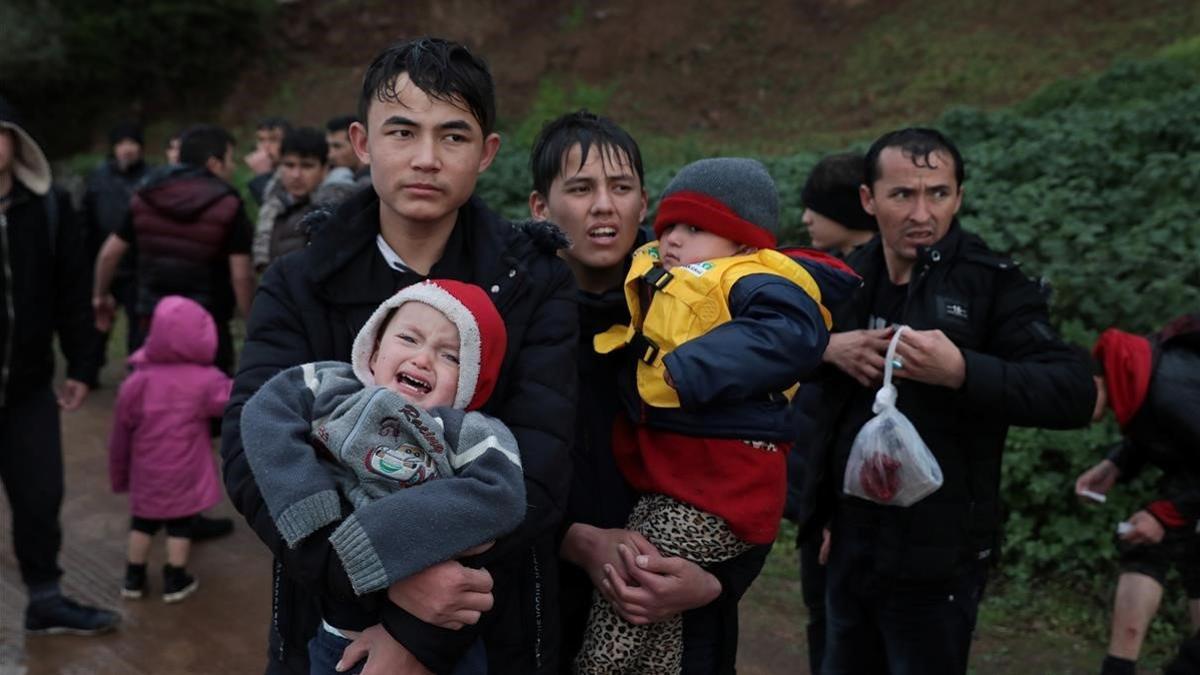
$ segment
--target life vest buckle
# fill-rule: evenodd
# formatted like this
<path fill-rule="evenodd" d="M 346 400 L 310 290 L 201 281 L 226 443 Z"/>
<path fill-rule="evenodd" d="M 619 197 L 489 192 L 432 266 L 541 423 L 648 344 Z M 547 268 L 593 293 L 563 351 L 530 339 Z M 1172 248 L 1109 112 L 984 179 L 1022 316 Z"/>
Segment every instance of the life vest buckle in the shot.
<path fill-rule="evenodd" d="M 659 346 L 640 332 L 634 335 L 629 344 L 634 348 L 639 360 L 648 365 L 654 365 L 660 352 Z"/>
<path fill-rule="evenodd" d="M 674 278 L 671 272 L 657 266 L 652 266 L 642 275 L 642 279 L 652 288 L 656 291 L 662 291 Z"/>

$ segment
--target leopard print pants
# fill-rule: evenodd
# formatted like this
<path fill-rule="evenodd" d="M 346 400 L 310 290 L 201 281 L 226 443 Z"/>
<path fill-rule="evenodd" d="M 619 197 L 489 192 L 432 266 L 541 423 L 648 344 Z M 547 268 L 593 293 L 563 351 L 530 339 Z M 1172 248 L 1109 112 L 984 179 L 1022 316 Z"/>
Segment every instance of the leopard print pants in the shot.
<path fill-rule="evenodd" d="M 604 598 L 595 592 L 581 651 L 575 661 L 575 672 L 581 675 L 680 675 L 682 668 L 683 636 L 682 618 L 678 615 L 651 625 L 633 625 L 621 618 Z M 679 556 L 701 565 L 708 565 L 731 559 L 749 549 L 750 545 L 736 538 L 723 519 L 667 496 L 652 494 L 639 498 L 626 527 L 641 534 L 665 556 Z"/>

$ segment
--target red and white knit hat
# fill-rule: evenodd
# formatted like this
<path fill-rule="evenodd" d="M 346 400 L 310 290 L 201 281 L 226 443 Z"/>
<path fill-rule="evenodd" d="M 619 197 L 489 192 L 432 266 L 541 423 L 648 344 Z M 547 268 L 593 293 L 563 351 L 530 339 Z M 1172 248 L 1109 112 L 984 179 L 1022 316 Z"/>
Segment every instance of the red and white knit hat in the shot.
<path fill-rule="evenodd" d="M 459 375 L 453 408 L 469 410 L 479 409 L 490 397 L 497 381 L 507 347 L 507 333 L 503 320 L 486 292 L 477 286 L 452 280 L 439 279 L 426 281 L 404 288 L 379 306 L 359 332 L 353 344 L 351 362 L 355 375 L 367 386 L 375 384 L 370 364 L 377 338 L 391 310 L 411 301 L 420 302 L 439 310 L 456 326 L 459 334 Z"/>

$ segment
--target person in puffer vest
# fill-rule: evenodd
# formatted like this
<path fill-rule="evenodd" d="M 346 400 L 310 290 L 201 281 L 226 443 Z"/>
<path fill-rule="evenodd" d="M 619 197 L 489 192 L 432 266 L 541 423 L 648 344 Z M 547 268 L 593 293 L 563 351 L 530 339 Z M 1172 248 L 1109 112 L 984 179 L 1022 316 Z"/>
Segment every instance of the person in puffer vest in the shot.
<path fill-rule="evenodd" d="M 665 189 L 653 228 L 659 239 L 636 250 L 624 286 L 632 320 L 629 326 L 616 326 L 596 338 L 595 347 L 601 354 L 623 348 L 629 357 L 622 394 L 630 416 L 617 418 L 612 441 L 618 464 L 632 486 L 642 494 L 627 524 L 662 552 L 706 566 L 732 558 L 753 545 L 774 541 L 782 513 L 786 486 L 785 454 L 793 439 L 788 392 L 819 363 L 828 338 L 829 319 L 816 280 L 797 262 L 775 250 L 779 207 L 776 185 L 763 165 L 751 159 L 717 158 L 698 161 L 683 168 Z M 681 673 L 682 623 L 679 617 L 647 626 L 629 625 L 599 593 L 595 594 L 583 647 L 574 665 L 578 673 Z M 634 550 L 625 564 L 635 565 Z"/>
<path fill-rule="evenodd" d="M 506 329 L 498 312 L 482 288 L 451 280 L 431 280 L 404 288 L 379 306 L 356 336 L 350 364 L 330 361 L 295 366 L 276 375 L 247 401 L 241 420 L 245 451 L 268 508 L 287 545 L 292 548 L 322 528 L 341 519 L 344 501 L 354 511 L 328 535 L 358 595 L 379 591 L 419 571 L 487 544 L 515 529 L 525 516 L 525 489 L 517 443 L 503 422 L 475 411 L 486 403 L 495 385 L 506 348 Z M 327 616 L 318 637 L 344 649 L 365 625 L 332 625 L 338 619 Z M 312 673 L 326 670 L 314 657 Z"/>

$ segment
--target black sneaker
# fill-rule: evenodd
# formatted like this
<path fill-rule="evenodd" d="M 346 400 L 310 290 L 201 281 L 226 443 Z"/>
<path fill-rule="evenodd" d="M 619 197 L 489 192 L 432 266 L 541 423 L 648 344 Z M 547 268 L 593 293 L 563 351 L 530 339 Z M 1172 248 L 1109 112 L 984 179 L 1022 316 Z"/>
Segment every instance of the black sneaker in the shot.
<path fill-rule="evenodd" d="M 57 596 L 29 603 L 25 613 L 25 628 L 28 633 L 38 635 L 63 634 L 86 635 L 98 635 L 114 629 L 120 620 L 120 616 L 114 612 L 80 604 L 62 595 Z"/>
<path fill-rule="evenodd" d="M 142 598 L 146 590 L 147 585 L 146 564 L 136 565 L 128 562 L 124 583 L 121 592 L 122 598 L 133 599 L 138 599 Z"/>
<path fill-rule="evenodd" d="M 163 600 L 167 603 L 173 603 L 181 601 L 193 593 L 198 589 L 198 581 L 182 567 L 175 567 L 169 565 L 164 565 L 163 572 L 164 583 L 163 590 Z"/>
<path fill-rule="evenodd" d="M 209 518 L 202 515 L 196 515 L 193 522 L 191 539 L 194 541 L 201 541 L 213 539 L 225 536 L 231 533 L 234 527 L 233 522 L 231 518 Z"/>

